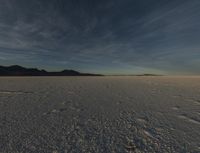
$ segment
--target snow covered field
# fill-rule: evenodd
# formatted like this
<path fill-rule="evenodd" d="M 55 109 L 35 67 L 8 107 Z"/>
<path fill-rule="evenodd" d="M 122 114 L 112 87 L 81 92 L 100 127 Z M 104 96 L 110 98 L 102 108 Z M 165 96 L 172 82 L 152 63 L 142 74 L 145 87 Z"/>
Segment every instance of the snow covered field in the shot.
<path fill-rule="evenodd" d="M 123 152 L 158 152 L 162 153 L 181 152 L 200 152 L 200 77 L 171 77 L 158 76 L 154 77 L 8 77 L 0 78 L 0 153 L 63 153 L 74 152 L 79 153 L 83 152 L 87 153 L 102 152 L 100 153 Z"/>

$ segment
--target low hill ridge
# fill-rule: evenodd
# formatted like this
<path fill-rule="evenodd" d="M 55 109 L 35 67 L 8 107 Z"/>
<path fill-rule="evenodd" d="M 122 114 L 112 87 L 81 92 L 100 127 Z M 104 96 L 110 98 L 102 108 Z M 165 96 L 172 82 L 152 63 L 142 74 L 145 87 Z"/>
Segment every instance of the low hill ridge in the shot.
<path fill-rule="evenodd" d="M 36 68 L 27 68 L 17 65 L 14 65 L 10 66 L 0 66 L 0 76 L 103 76 L 99 74 L 83 73 L 73 70 L 68 70 L 66 69 L 62 71 L 58 72 L 49 72 L 45 70 L 40 70 Z"/>

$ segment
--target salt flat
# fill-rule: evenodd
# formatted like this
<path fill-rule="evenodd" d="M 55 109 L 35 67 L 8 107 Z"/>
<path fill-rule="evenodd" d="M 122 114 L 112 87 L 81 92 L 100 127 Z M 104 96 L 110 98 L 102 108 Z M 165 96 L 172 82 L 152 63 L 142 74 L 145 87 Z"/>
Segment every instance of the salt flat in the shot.
<path fill-rule="evenodd" d="M 4 77 L 0 78 L 0 153 L 44 153 L 93 152 L 123 152 L 161 152 L 159 153 L 168 152 L 200 152 L 200 77 L 171 77 L 158 76 L 154 77 Z"/>

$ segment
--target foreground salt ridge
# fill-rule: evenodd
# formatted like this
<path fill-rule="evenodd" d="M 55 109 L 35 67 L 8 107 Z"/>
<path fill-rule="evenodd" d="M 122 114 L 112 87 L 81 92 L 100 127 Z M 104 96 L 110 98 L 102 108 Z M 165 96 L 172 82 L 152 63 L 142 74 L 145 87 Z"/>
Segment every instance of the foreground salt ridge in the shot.
<path fill-rule="evenodd" d="M 200 150 L 200 90 L 200 78 L 162 77 L 126 77 L 66 78 L 47 78 L 0 78 L 0 139 L 0 152 L 92 152 L 199 152 Z"/>

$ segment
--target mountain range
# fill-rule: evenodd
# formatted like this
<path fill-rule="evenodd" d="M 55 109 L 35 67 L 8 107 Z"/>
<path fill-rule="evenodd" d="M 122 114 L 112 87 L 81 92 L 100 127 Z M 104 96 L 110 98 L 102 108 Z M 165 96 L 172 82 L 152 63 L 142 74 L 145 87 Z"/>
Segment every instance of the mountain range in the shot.
<path fill-rule="evenodd" d="M 40 70 L 36 68 L 27 68 L 17 65 L 14 65 L 10 66 L 0 66 L 0 76 L 103 76 L 99 74 L 83 73 L 73 70 L 65 70 L 57 72 L 49 72 L 45 70 Z"/>

